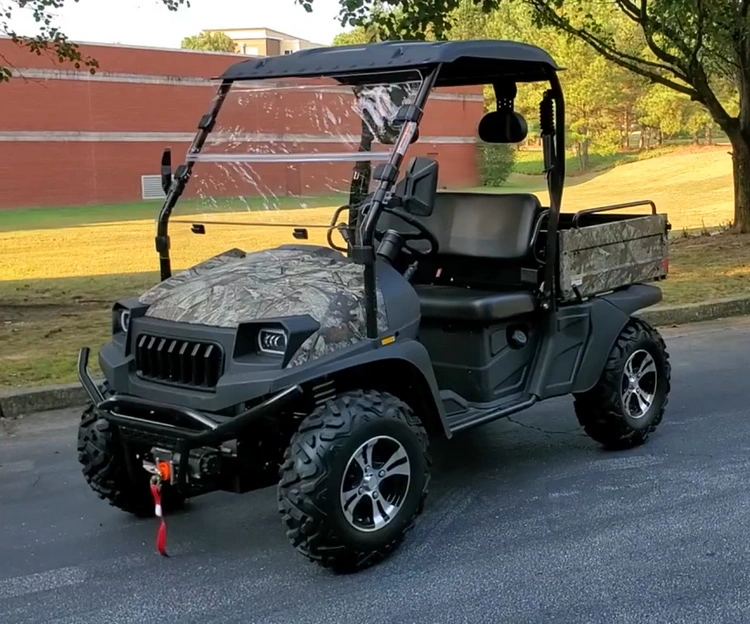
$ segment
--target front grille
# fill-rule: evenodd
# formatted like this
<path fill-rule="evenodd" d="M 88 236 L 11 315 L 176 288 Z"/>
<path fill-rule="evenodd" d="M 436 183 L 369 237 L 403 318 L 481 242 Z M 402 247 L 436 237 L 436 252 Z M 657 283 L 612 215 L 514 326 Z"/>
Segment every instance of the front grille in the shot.
<path fill-rule="evenodd" d="M 138 375 L 151 380 L 203 389 L 214 389 L 223 371 L 224 355 L 222 348 L 214 343 L 175 339 L 146 334 L 139 334 L 136 344 L 136 364 Z"/>

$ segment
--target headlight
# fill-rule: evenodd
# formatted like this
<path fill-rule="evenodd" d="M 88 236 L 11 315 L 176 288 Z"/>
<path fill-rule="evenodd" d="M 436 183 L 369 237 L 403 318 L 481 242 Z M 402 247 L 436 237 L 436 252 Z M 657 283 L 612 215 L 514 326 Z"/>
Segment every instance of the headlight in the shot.
<path fill-rule="evenodd" d="M 123 332 L 128 333 L 131 317 L 130 310 L 124 309 L 119 313 L 119 322 L 120 328 Z"/>
<path fill-rule="evenodd" d="M 258 347 L 261 352 L 276 355 L 283 355 L 287 347 L 287 337 L 286 332 L 282 329 L 261 329 L 258 334 Z"/>

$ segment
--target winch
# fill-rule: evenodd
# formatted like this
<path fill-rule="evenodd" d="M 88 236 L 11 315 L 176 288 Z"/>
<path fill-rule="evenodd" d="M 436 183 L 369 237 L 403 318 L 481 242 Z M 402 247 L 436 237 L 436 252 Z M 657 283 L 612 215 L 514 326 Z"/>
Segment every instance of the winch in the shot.
<path fill-rule="evenodd" d="M 216 478 L 219 474 L 221 465 L 221 458 L 217 449 L 209 448 L 192 449 L 188 455 L 186 481 L 197 481 Z M 149 451 L 153 461 L 144 459 L 142 463 L 144 469 L 153 475 L 158 475 L 163 482 L 173 485 L 177 483 L 177 470 L 180 463 L 180 452 L 154 447 Z"/>

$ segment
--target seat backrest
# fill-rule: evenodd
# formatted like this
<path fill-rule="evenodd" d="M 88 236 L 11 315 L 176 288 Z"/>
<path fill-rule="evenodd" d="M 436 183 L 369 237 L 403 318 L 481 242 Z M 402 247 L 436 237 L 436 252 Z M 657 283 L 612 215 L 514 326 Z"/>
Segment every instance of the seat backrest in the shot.
<path fill-rule="evenodd" d="M 510 194 L 443 191 L 436 194 L 432 215 L 418 217 L 436 236 L 440 245 L 439 254 L 445 255 L 515 261 L 526 258 L 529 254 L 536 221 L 543 209 L 536 195 L 521 193 Z M 417 230 L 393 215 L 381 213 L 377 227 L 382 230 L 391 228 L 397 231 L 412 232 Z M 415 241 L 408 244 L 419 249 L 429 250 L 429 244 L 421 241 Z"/>

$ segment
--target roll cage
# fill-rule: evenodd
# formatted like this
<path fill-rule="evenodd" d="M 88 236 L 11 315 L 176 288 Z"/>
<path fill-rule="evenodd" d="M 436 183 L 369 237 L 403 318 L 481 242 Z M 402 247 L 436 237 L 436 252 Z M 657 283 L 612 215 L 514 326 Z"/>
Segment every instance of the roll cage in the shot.
<path fill-rule="evenodd" d="M 387 162 L 370 172 L 356 163 L 348 207 L 359 205 L 373 176 L 375 187 L 356 212 L 350 210 L 350 225 L 353 238 L 349 243 L 349 256 L 364 267 L 364 281 L 367 336 L 372 339 L 378 338 L 374 238 L 375 228 L 388 196 L 396 182 L 407 149 L 417 138 L 425 104 L 433 88 L 492 84 L 496 97 L 498 114 L 505 114 L 504 130 L 484 139 L 489 143 L 514 143 L 512 125 L 519 123 L 512 110 L 518 83 L 547 81 L 549 85 L 540 104 L 540 125 L 544 158 L 544 167 L 550 200 L 541 306 L 548 311 L 557 307 L 557 235 L 565 172 L 565 115 L 563 94 L 557 73 L 561 69 L 542 48 L 511 41 L 483 40 L 478 41 L 426 42 L 399 41 L 304 50 L 291 55 L 244 60 L 232 65 L 219 77 L 220 85 L 207 113 L 201 117 L 195 137 L 187 152 L 186 161 L 172 173 L 170 150 L 164 150 L 161 166 L 162 185 L 167 196 L 158 215 L 155 245 L 159 255 L 161 280 L 171 277 L 169 222 L 173 210 L 191 176 L 196 157 L 200 153 L 233 84 L 238 81 L 314 77 L 329 77 L 356 89 L 358 83 L 389 82 L 398 71 L 411 70 L 420 72 L 422 81 L 413 103 L 400 108 L 395 120 L 396 136 L 392 139 L 394 147 Z M 372 140 L 363 127 L 361 151 L 369 151 Z"/>

